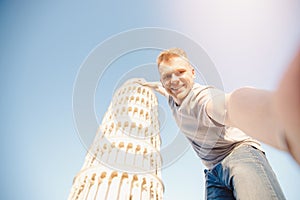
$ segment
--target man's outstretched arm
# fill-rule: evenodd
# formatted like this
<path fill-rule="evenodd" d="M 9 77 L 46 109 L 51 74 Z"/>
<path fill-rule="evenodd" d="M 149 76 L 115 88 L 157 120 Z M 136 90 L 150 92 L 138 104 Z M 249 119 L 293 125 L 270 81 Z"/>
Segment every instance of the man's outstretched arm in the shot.
<path fill-rule="evenodd" d="M 220 94 L 213 97 L 208 103 L 206 109 L 207 114 L 213 119 L 219 123 L 229 126 L 236 127 L 240 129 L 246 133 L 250 136 L 270 145 L 282 150 L 286 150 L 280 143 L 280 136 L 282 128 L 275 115 L 273 106 L 273 98 L 274 94 L 269 91 L 246 87 L 243 87 L 232 92 L 228 94 Z"/>
<path fill-rule="evenodd" d="M 250 136 L 279 149 L 284 150 L 288 150 L 297 162 L 300 164 L 300 89 L 300 51 L 298 51 L 296 56 L 288 67 L 280 82 L 277 90 L 273 92 L 269 91 L 252 88 L 241 88 L 234 91 L 232 93 L 215 96 L 208 102 L 206 109 L 208 115 L 218 122 L 226 125 L 236 127 L 242 130 Z"/>
<path fill-rule="evenodd" d="M 284 146 L 284 141 L 282 141 L 284 133 L 284 129 L 276 114 L 275 110 L 274 99 L 274 92 L 252 88 L 240 88 L 229 94 L 226 100 L 227 115 L 226 118 L 229 125 L 239 128 L 245 132 L 249 135 L 259 140 L 276 148 L 283 150 L 287 150 L 285 144 Z"/>

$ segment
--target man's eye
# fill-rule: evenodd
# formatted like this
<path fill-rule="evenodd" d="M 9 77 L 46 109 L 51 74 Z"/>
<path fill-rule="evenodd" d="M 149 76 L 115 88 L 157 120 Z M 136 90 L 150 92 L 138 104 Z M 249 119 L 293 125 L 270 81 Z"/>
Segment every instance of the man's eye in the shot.
<path fill-rule="evenodd" d="M 171 77 L 171 75 L 166 75 L 165 74 L 164 79 L 170 79 Z"/>
<path fill-rule="evenodd" d="M 185 70 L 181 70 L 177 73 L 182 74 L 186 71 Z"/>

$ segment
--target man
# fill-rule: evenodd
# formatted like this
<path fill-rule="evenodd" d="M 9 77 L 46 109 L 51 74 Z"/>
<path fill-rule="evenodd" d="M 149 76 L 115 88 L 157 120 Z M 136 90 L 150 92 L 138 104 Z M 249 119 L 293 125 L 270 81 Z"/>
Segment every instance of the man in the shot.
<path fill-rule="evenodd" d="M 169 105 L 171 109 L 176 122 L 180 129 L 185 135 L 192 145 L 196 153 L 202 160 L 207 169 L 205 170 L 206 186 L 206 199 L 285 199 L 279 184 L 275 175 L 271 168 L 259 143 L 243 132 L 254 132 L 253 135 L 257 138 L 267 143 L 276 144 L 276 148 L 285 149 L 284 145 L 279 144 L 276 137 L 266 136 L 262 137 L 256 132 L 273 130 L 274 129 L 261 128 L 261 118 L 267 122 L 262 127 L 267 127 L 273 123 L 274 119 L 265 120 L 268 115 L 268 110 L 265 109 L 269 103 L 271 92 L 248 88 L 242 88 L 231 93 L 227 94 L 211 86 L 204 86 L 194 82 L 195 72 L 188 60 L 185 52 L 181 49 L 177 48 L 173 48 L 162 52 L 158 57 L 157 61 L 160 78 L 161 83 L 157 82 L 145 82 L 141 80 L 136 81 L 142 85 L 150 87 L 156 90 L 168 98 Z M 281 127 L 277 127 L 274 131 L 282 131 Z"/>

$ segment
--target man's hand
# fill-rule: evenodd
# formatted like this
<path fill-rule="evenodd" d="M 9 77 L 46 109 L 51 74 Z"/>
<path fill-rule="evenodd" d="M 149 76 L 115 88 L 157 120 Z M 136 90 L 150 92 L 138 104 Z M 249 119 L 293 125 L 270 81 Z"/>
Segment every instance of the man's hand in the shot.
<path fill-rule="evenodd" d="M 150 88 L 155 89 L 159 87 L 160 85 L 161 87 L 161 83 L 159 82 L 148 82 L 143 79 L 136 79 L 134 82 L 139 84 L 143 86 L 150 87 Z"/>
<path fill-rule="evenodd" d="M 149 87 L 150 88 L 156 91 L 165 96 L 167 96 L 168 95 L 166 91 L 162 85 L 161 82 L 148 82 L 143 79 L 136 79 L 134 82 L 143 86 Z"/>
<path fill-rule="evenodd" d="M 134 82 L 143 86 L 147 86 L 147 83 L 150 83 L 148 82 L 144 79 L 135 79 Z"/>
<path fill-rule="evenodd" d="M 295 56 L 287 68 L 282 77 L 280 81 L 277 89 L 275 93 L 274 103 L 275 107 L 275 111 L 278 118 L 285 130 L 285 134 L 283 134 L 285 138 L 285 142 L 287 146 L 289 151 L 293 157 L 298 163 L 300 166 L 300 144 L 299 146 L 300 138 L 300 49 L 296 52 Z"/>

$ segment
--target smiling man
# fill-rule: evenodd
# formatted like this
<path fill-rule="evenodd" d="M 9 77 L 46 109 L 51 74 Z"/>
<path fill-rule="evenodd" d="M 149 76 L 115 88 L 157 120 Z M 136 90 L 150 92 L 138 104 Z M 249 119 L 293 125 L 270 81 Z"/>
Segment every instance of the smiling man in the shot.
<path fill-rule="evenodd" d="M 173 48 L 164 51 L 159 55 L 157 61 L 160 78 L 160 82 L 145 82 L 141 80 L 137 82 L 145 86 L 151 87 L 163 95 L 167 97 L 169 104 L 176 122 L 181 131 L 187 138 L 207 169 L 205 169 L 206 189 L 206 199 L 285 199 L 284 195 L 273 171 L 267 160 L 259 142 L 249 136 L 239 128 L 249 131 L 255 131 L 260 130 L 259 123 L 256 128 L 255 122 L 260 123 L 260 118 L 264 117 L 261 111 L 265 111 L 264 106 L 269 103 L 267 98 L 270 94 L 267 92 L 250 88 L 244 88 L 229 94 L 223 92 L 212 86 L 201 85 L 194 82 L 195 76 L 195 71 L 188 59 L 186 53 L 181 49 L 177 48 Z M 244 108 L 244 102 L 250 102 L 250 106 Z M 248 98 L 248 94 L 254 94 L 254 98 Z M 243 116 L 250 115 L 249 118 Z M 252 123 L 247 123 L 249 119 Z"/>
<path fill-rule="evenodd" d="M 188 94 L 191 90 L 194 84 L 195 72 L 193 68 L 187 60 L 180 57 L 175 57 L 170 54 L 163 54 L 158 58 L 159 68 L 159 72 L 161 76 L 161 82 L 167 93 L 171 95 L 176 103 L 179 105 L 181 104 L 183 100 Z"/>

